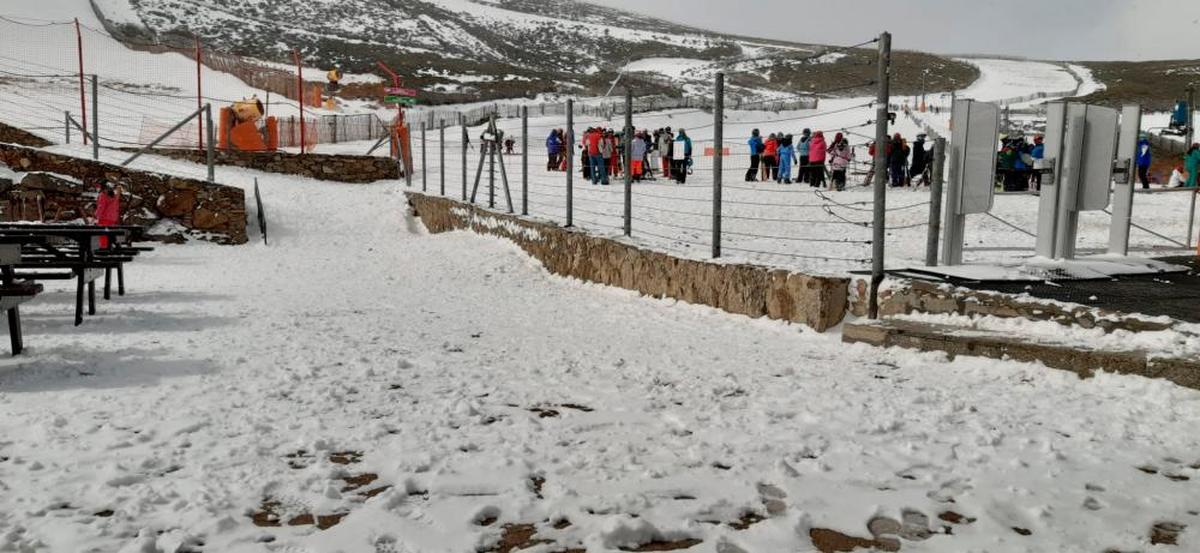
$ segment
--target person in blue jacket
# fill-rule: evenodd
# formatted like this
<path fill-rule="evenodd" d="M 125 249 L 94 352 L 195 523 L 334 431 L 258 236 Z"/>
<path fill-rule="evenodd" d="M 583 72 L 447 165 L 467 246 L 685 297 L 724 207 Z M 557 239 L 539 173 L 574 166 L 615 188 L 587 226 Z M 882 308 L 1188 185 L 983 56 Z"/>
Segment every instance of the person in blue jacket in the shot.
<path fill-rule="evenodd" d="M 1030 155 L 1034 162 L 1033 167 L 1032 183 L 1036 190 L 1040 190 L 1042 183 L 1041 162 L 1045 156 L 1045 151 L 1044 138 L 1040 135 L 1034 136 L 1034 144 L 1030 151 Z"/>
<path fill-rule="evenodd" d="M 1136 164 L 1137 168 L 1137 174 L 1143 189 L 1149 189 L 1149 170 L 1152 163 L 1152 155 L 1150 143 L 1147 136 L 1142 136 L 1139 140 L 1138 144 Z"/>
<path fill-rule="evenodd" d="M 560 129 L 552 129 L 546 140 L 546 145 L 548 158 L 547 171 L 557 171 L 560 165 L 560 156 L 562 152 L 563 141 Z"/>
<path fill-rule="evenodd" d="M 810 148 L 811 144 L 812 132 L 809 128 L 805 128 L 795 147 L 796 152 L 798 156 L 798 173 L 796 183 L 807 183 L 811 184 L 812 181 L 809 168 Z"/>
<path fill-rule="evenodd" d="M 750 157 L 750 167 L 746 173 L 745 178 L 745 182 L 756 182 L 759 168 L 761 155 L 764 148 L 764 144 L 760 135 L 759 129 L 753 129 L 751 136 L 748 141 Z"/>
<path fill-rule="evenodd" d="M 679 129 L 675 139 L 672 151 L 671 169 L 674 179 L 680 184 L 685 184 L 689 166 L 691 162 L 693 146 L 691 139 L 687 135 L 684 129 Z"/>
<path fill-rule="evenodd" d="M 779 168 L 776 182 L 784 184 L 792 184 L 791 175 L 792 165 L 796 158 L 795 147 L 793 141 L 793 135 L 788 134 L 780 142 L 778 150 Z"/>

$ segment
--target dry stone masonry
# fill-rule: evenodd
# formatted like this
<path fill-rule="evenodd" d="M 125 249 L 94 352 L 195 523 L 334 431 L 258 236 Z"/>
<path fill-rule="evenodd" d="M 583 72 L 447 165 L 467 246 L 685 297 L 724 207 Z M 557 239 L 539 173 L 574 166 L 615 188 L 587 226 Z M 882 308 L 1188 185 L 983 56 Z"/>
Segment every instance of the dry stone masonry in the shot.
<path fill-rule="evenodd" d="M 203 181 L 129 169 L 101 162 L 69 156 L 11 144 L 0 144 L 0 162 L 16 171 L 28 174 L 18 183 L 0 183 L 0 215 L 6 220 L 73 221 L 94 211 L 95 191 L 83 184 L 102 177 L 123 184 L 127 195 L 123 206 L 122 223 L 151 226 L 161 221 L 173 221 L 193 237 L 223 244 L 241 244 L 247 241 L 247 220 L 244 190 L 237 188 Z M 159 237 L 179 239 L 178 235 Z"/>
<path fill-rule="evenodd" d="M 538 260 L 552 273 L 633 290 L 655 297 L 670 297 L 691 303 L 707 305 L 733 313 L 803 323 L 819 331 L 824 331 L 839 324 L 846 313 L 849 279 L 815 276 L 743 264 L 730 264 L 686 259 L 591 235 L 584 232 L 488 211 L 478 207 L 443 198 L 408 192 L 409 203 L 430 231 L 436 233 L 458 230 L 466 230 L 508 238 Z"/>
<path fill-rule="evenodd" d="M 280 152 L 249 152 L 216 150 L 214 158 L 214 164 L 241 167 L 274 173 L 299 175 L 321 180 L 351 183 L 368 183 L 384 180 L 395 180 L 401 176 L 396 160 L 384 157 L 352 155 L 292 154 Z M 153 149 L 152 154 L 204 164 L 208 163 L 205 151 L 174 149 Z"/>

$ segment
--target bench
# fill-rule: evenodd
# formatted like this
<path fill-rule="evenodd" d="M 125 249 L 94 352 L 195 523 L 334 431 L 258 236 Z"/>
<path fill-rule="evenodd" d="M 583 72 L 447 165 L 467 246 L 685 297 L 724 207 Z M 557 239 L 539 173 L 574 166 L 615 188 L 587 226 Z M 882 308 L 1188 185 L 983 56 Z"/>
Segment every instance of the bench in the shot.
<path fill-rule="evenodd" d="M 30 300 L 43 291 L 43 285 L 35 283 L 16 279 L 14 265 L 21 258 L 20 243 L 0 243 L 0 310 L 4 310 L 7 314 L 12 355 L 19 355 L 23 349 L 23 338 L 19 310 L 19 305 Z"/>
<path fill-rule="evenodd" d="M 105 289 L 105 299 L 110 297 L 110 280 L 112 269 L 118 269 L 119 293 L 124 294 L 123 264 L 132 260 L 132 256 L 102 253 L 99 247 L 100 237 L 107 237 L 111 243 L 119 245 L 128 239 L 131 231 L 124 229 L 75 225 L 8 225 L 0 226 L 0 238 L 21 245 L 19 261 L 13 265 L 18 277 L 35 280 L 77 280 L 75 326 L 82 325 L 85 288 L 89 315 L 95 315 L 95 280 L 102 275 L 106 276 Z"/>

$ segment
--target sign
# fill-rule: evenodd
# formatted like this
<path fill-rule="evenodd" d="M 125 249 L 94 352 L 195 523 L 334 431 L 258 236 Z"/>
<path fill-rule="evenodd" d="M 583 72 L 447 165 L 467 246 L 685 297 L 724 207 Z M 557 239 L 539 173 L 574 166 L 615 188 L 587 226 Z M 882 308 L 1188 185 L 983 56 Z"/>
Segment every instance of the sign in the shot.
<path fill-rule="evenodd" d="M 996 104 L 966 100 L 956 100 L 953 107 L 953 119 L 961 124 L 952 131 L 951 163 L 960 186 L 958 214 L 962 215 L 989 212 L 993 204 L 997 153 L 997 143 L 1000 121 L 1000 108 Z"/>
<path fill-rule="evenodd" d="M 409 105 L 409 106 L 417 104 L 417 99 L 413 97 L 408 97 L 389 95 L 384 98 L 384 103 L 391 104 Z"/>
<path fill-rule="evenodd" d="M 388 95 L 407 97 L 415 97 L 419 94 L 416 89 L 397 87 L 386 87 L 384 92 Z"/>
<path fill-rule="evenodd" d="M 704 156 L 709 157 L 714 157 L 716 152 L 715 148 L 710 146 L 706 146 L 704 150 Z M 731 151 L 729 147 L 723 147 L 722 150 L 722 156 L 730 156 Z"/>

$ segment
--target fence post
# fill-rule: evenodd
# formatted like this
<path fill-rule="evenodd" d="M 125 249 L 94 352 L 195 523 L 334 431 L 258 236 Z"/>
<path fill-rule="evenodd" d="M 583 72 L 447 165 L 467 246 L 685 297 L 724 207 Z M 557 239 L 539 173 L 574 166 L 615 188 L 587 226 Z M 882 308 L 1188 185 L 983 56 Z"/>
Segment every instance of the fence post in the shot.
<path fill-rule="evenodd" d="M 493 134 L 491 143 L 481 141 L 481 155 L 487 155 L 489 166 L 489 173 L 488 204 L 489 208 L 495 208 L 495 170 L 496 152 L 499 147 L 498 136 Z M 494 112 L 489 119 L 489 125 L 487 131 L 490 134 L 495 127 L 495 122 L 496 116 Z M 488 151 L 484 152 L 485 148 Z"/>
<path fill-rule="evenodd" d="M 439 154 L 440 194 L 443 198 L 445 195 L 446 176 L 445 165 L 445 125 L 443 121 L 439 125 Z"/>
<path fill-rule="evenodd" d="M 573 123 L 574 99 L 568 99 L 566 110 L 567 129 L 565 150 L 569 150 L 570 154 L 567 157 L 566 185 L 566 227 L 573 227 L 573 184 L 574 148 L 574 136 Z"/>
<path fill-rule="evenodd" d="M 306 124 L 304 118 L 304 108 L 305 98 L 303 82 L 303 77 L 301 61 L 298 50 L 293 49 L 293 55 L 297 68 L 297 97 L 299 108 L 300 154 L 305 154 L 306 140 L 305 136 Z"/>
<path fill-rule="evenodd" d="M 1185 149 L 1194 143 L 1194 129 L 1195 119 L 1194 115 L 1196 110 L 1195 99 L 1195 87 L 1190 85 L 1187 89 L 1188 104 L 1187 121 L 1187 138 L 1185 141 Z M 1191 196 L 1189 212 L 1189 220 L 1186 244 L 1189 249 L 1192 245 L 1195 216 L 1195 211 L 1197 196 L 1197 190 L 1193 190 Z M 1193 175 L 1193 179 L 1197 178 Z"/>
<path fill-rule="evenodd" d="M 98 132 L 99 125 L 98 108 L 98 77 L 94 73 L 91 78 L 92 98 L 92 133 L 93 159 L 98 161 L 99 157 L 100 138 Z"/>
<path fill-rule="evenodd" d="M 462 130 L 461 143 L 462 152 L 461 157 L 462 181 L 462 200 L 467 201 L 467 182 L 468 176 L 467 161 L 468 133 L 466 125 L 466 119 L 465 115 L 460 113 L 459 118 L 459 122 Z"/>
<path fill-rule="evenodd" d="M 720 72 L 715 76 L 714 105 L 714 137 L 712 231 L 712 258 L 721 258 L 722 214 L 723 156 L 723 141 L 724 84 L 725 74 Z"/>
<path fill-rule="evenodd" d="M 211 102 L 205 106 L 207 124 L 205 128 L 207 132 L 206 148 L 207 168 L 207 172 L 208 182 L 212 183 L 215 179 L 214 154 L 214 147 L 215 129 L 213 124 L 212 107 Z"/>
<path fill-rule="evenodd" d="M 529 171 L 528 158 L 529 143 L 528 136 L 528 106 L 521 106 L 522 132 L 522 187 L 521 210 L 521 215 L 528 215 L 528 169 Z"/>
<path fill-rule="evenodd" d="M 196 71 L 197 99 L 197 109 L 203 108 L 202 93 L 202 51 L 200 41 L 198 36 L 194 36 Z M 203 143 L 205 139 L 204 126 L 202 122 L 198 129 L 198 147 L 203 148 Z M 211 124 L 211 118 L 207 121 Z"/>
<path fill-rule="evenodd" d="M 891 46 L 891 34 L 884 31 L 879 37 L 878 80 L 879 89 L 876 104 L 876 143 L 874 187 L 872 274 L 870 286 L 869 309 L 869 317 L 876 320 L 879 316 L 878 293 L 884 277 L 885 244 L 886 232 L 885 226 L 887 179 L 887 158 L 888 118 L 890 99 L 889 73 Z"/>
<path fill-rule="evenodd" d="M 403 127 L 404 143 L 396 145 L 396 150 L 399 157 L 398 161 L 403 168 L 404 172 L 406 188 L 412 188 L 413 159 L 411 149 L 411 125 L 406 122 Z"/>
<path fill-rule="evenodd" d="M 944 178 L 944 170 L 946 158 L 946 138 L 938 137 L 934 145 L 933 155 L 934 159 L 932 170 L 930 188 L 930 206 L 926 256 L 926 266 L 933 267 L 938 265 L 938 256 L 942 202 L 942 193 Z"/>
<path fill-rule="evenodd" d="M 330 116 L 331 130 L 331 142 L 335 144 L 338 143 L 338 115 Z"/>
<path fill-rule="evenodd" d="M 626 87 L 625 96 L 625 125 L 623 137 L 624 149 L 623 157 L 624 187 L 624 236 L 631 236 L 632 192 L 632 136 L 633 132 L 632 113 L 632 90 Z"/>
<path fill-rule="evenodd" d="M 426 131 L 426 122 L 422 121 L 420 125 L 421 131 L 421 156 L 422 170 L 421 174 L 422 192 L 427 192 L 427 156 L 426 152 L 427 148 Z"/>
<path fill-rule="evenodd" d="M 88 138 L 86 130 L 88 126 L 88 120 L 86 103 L 85 84 L 85 77 L 84 72 L 82 38 L 79 19 L 75 18 L 74 22 L 77 38 L 77 47 L 79 78 L 80 108 L 81 106 L 81 126 L 84 130 L 83 135 L 84 146 L 88 144 Z"/>
<path fill-rule="evenodd" d="M 64 111 L 65 135 L 65 144 L 70 144 L 71 138 L 71 132 L 70 128 L 71 126 L 71 122 L 70 118 L 69 111 Z"/>

